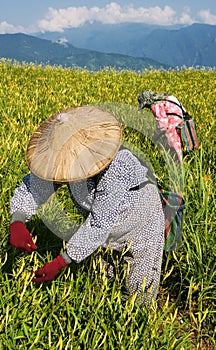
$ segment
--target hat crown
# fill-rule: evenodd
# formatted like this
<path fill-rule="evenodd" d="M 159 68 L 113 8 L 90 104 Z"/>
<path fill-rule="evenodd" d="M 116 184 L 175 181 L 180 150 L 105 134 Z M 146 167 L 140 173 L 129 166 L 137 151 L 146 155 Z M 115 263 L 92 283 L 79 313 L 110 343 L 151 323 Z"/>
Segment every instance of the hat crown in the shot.
<path fill-rule="evenodd" d="M 109 112 L 93 106 L 83 106 L 81 107 L 72 107 L 55 114 L 43 122 L 35 132 L 31 138 L 27 147 L 26 157 L 28 166 L 32 173 L 41 178 L 51 181 L 66 182 L 82 180 L 86 178 L 94 176 L 106 167 L 110 163 L 117 153 L 121 143 L 121 129 L 120 125 L 113 114 Z"/>

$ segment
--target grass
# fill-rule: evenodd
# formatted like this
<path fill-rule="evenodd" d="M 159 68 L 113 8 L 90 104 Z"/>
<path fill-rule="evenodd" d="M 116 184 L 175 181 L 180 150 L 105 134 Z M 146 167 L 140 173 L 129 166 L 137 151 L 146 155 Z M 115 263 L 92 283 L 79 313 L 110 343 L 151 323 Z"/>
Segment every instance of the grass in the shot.
<path fill-rule="evenodd" d="M 43 68 L 32 65 L 13 65 L 3 60 L 0 65 L 0 112 L 1 146 L 0 150 L 1 204 L 0 208 L 1 220 L 0 233 L 1 237 L 0 256 L 0 350 L 79 349 L 128 349 L 147 350 L 160 349 L 191 350 L 198 349 L 211 350 L 216 348 L 215 331 L 216 318 L 215 313 L 216 290 L 215 267 L 216 256 L 215 247 L 215 148 L 214 144 L 215 132 L 215 71 L 192 70 L 163 72 L 151 71 L 138 74 L 127 72 L 104 71 L 95 73 L 48 67 Z M 55 280 L 39 286 L 31 283 L 32 275 L 31 271 L 49 261 L 63 250 L 65 243 L 51 233 L 37 215 L 28 225 L 39 247 L 38 251 L 31 254 L 20 253 L 8 244 L 9 204 L 15 188 L 28 171 L 25 161 L 25 149 L 30 136 L 39 124 L 51 114 L 68 106 L 85 104 L 110 102 L 127 103 L 137 107 L 137 94 L 143 88 L 159 89 L 161 91 L 170 91 L 180 99 L 196 120 L 200 146 L 199 150 L 186 156 L 184 160 L 185 194 L 187 206 L 183 231 L 183 243 L 176 253 L 164 253 L 161 282 L 158 300 L 151 305 L 141 307 L 133 298 L 123 299 L 120 275 L 115 281 L 106 277 L 101 262 L 103 254 L 100 250 L 78 266 L 72 264 L 59 274 Z M 146 150 L 159 177 L 164 178 L 164 171 L 158 151 L 151 147 L 146 140 L 141 142 L 139 137 L 131 131 L 126 129 L 124 134 L 127 142 L 135 142 L 136 146 Z"/>

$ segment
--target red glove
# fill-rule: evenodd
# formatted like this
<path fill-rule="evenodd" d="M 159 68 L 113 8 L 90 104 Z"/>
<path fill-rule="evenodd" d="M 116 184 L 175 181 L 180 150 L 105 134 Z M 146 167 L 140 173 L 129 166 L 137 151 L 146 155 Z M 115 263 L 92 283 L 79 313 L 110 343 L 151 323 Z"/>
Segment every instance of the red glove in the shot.
<path fill-rule="evenodd" d="M 59 255 L 55 259 L 50 262 L 48 262 L 41 268 L 33 272 L 36 276 L 36 277 L 32 279 L 32 282 L 36 282 L 41 283 L 47 281 L 52 280 L 59 271 L 67 265 L 67 264 L 63 257 Z"/>
<path fill-rule="evenodd" d="M 32 239 L 32 237 L 25 225 L 25 224 L 19 221 L 18 221 L 11 223 L 9 228 L 10 234 L 10 244 L 23 251 L 31 252 L 37 249 L 37 247 L 34 243 Z"/>

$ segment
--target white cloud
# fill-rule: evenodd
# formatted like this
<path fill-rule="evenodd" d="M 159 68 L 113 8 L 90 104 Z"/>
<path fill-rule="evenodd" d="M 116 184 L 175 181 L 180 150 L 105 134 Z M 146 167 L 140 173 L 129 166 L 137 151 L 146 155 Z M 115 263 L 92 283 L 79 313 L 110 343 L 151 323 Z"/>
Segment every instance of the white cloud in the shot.
<path fill-rule="evenodd" d="M 38 21 L 38 27 L 40 31 L 54 31 L 63 32 L 65 28 L 79 27 L 88 22 L 92 22 L 97 21 L 102 23 L 111 24 L 130 22 L 151 24 L 168 25 L 179 23 L 179 19 L 177 18 L 176 13 L 171 7 L 167 6 L 161 8 L 157 6 L 148 8 L 140 7 L 136 8 L 132 5 L 126 6 L 121 6 L 115 2 L 111 2 L 104 7 L 96 7 L 87 8 L 86 6 L 76 7 L 70 7 L 63 9 L 57 9 L 50 7 L 45 18 Z M 188 15 L 187 19 L 190 24 L 191 22 L 190 18 Z M 184 21 L 186 21 L 185 17 Z"/>
<path fill-rule="evenodd" d="M 200 20 L 200 22 L 207 24 L 216 25 L 216 15 L 211 14 L 209 10 L 202 10 L 198 13 L 198 17 Z"/>
<path fill-rule="evenodd" d="M 104 9 L 100 9 L 95 17 L 95 20 L 105 23 L 109 23 L 112 24 L 129 22 L 138 23 L 157 24 L 158 22 L 161 24 L 169 24 L 174 21 L 175 16 L 175 12 L 171 7 L 166 6 L 162 10 L 159 6 L 147 8 L 142 7 L 136 8 L 130 4 L 130 6 L 122 7 L 116 3 L 109 3 Z"/>
<path fill-rule="evenodd" d="M 179 24 L 187 25 L 191 25 L 193 23 L 197 21 L 191 17 L 190 13 L 190 9 L 189 7 L 185 7 L 183 12 L 179 18 L 178 21 Z"/>
<path fill-rule="evenodd" d="M 58 9 L 51 7 L 48 8 L 48 13 L 43 19 L 39 20 L 36 26 L 27 27 L 19 26 L 15 26 L 6 22 L 6 21 L 0 23 L 0 34 L 21 32 L 30 34 L 32 33 L 50 31 L 64 32 L 65 29 L 79 27 L 87 23 L 99 22 L 106 24 L 113 24 L 130 22 L 160 25 L 168 25 L 179 24 L 190 25 L 195 22 L 199 22 L 209 24 L 216 24 L 216 15 L 211 14 L 209 10 L 203 10 L 191 16 L 190 9 L 189 7 L 184 9 L 183 12 L 178 15 L 174 9 L 169 6 L 165 6 L 162 8 L 158 6 L 146 8 L 144 7 L 135 7 L 132 5 L 122 6 L 115 2 L 111 2 L 103 7 L 94 6 L 94 7 L 81 6 L 77 7 L 71 7 Z"/>
<path fill-rule="evenodd" d="M 71 7 L 64 9 L 55 9 L 50 7 L 48 10 L 48 13 L 46 17 L 38 22 L 38 26 L 41 31 L 55 31 L 62 32 L 67 28 L 78 27 L 84 25 L 86 22 L 94 20 L 94 16 L 93 15 L 94 11 L 94 7 L 89 9 L 85 6 L 81 7 Z"/>
<path fill-rule="evenodd" d="M 65 47 L 68 47 L 68 40 L 66 38 L 62 37 L 63 38 L 60 38 L 56 41 L 55 42 Z"/>
<path fill-rule="evenodd" d="M 20 32 L 25 33 L 26 31 L 23 26 L 15 26 L 6 22 L 7 21 L 2 21 L 4 22 L 0 22 L 0 34 L 4 34 L 8 33 L 8 34 L 10 33 L 11 34 Z"/>

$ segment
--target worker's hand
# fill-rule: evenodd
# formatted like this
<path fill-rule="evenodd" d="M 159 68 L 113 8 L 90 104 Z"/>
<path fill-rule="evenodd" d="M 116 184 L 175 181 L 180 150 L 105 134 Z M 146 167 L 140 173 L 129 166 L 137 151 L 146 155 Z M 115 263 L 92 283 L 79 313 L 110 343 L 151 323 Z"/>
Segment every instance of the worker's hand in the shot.
<path fill-rule="evenodd" d="M 45 263 L 45 265 L 41 268 L 33 272 L 34 273 L 36 277 L 32 279 L 32 282 L 42 283 L 46 281 L 52 280 L 59 271 L 67 265 L 67 264 L 63 257 L 60 255 L 50 262 Z"/>
<path fill-rule="evenodd" d="M 31 252 L 37 249 L 37 247 L 34 243 L 32 239 L 32 237 L 25 225 L 25 224 L 19 221 L 18 221 L 11 223 L 9 229 L 10 233 L 10 237 L 9 241 L 11 242 L 9 243 L 22 251 L 24 251 Z"/>

